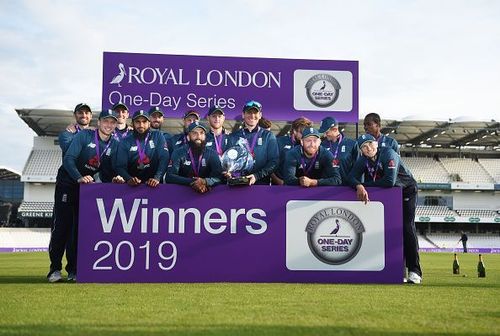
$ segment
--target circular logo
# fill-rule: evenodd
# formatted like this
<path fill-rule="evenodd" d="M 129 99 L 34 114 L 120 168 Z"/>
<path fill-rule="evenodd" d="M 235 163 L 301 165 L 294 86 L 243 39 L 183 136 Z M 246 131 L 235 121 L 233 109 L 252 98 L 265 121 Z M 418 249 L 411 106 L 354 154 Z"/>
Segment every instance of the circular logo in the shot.
<path fill-rule="evenodd" d="M 336 78 L 328 74 L 316 74 L 308 80 L 305 87 L 308 99 L 314 105 L 318 107 L 328 107 L 332 105 L 337 101 L 341 87 L 339 83 Z"/>
<path fill-rule="evenodd" d="M 363 224 L 357 216 L 349 210 L 339 207 L 330 207 L 317 212 L 311 218 L 307 224 L 306 229 L 309 248 L 316 258 L 325 263 L 333 265 L 341 265 L 353 259 L 357 254 L 362 244 L 363 234 L 365 230 Z"/>

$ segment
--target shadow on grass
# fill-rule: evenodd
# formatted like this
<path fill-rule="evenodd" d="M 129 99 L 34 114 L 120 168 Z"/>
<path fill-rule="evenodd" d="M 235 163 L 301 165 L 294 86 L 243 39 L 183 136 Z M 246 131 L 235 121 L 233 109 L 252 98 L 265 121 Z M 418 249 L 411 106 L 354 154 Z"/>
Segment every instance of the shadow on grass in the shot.
<path fill-rule="evenodd" d="M 68 326 L 63 324 L 53 325 L 1 325 L 0 335 L 8 335 L 12 334 L 21 335 L 113 335 L 170 335 L 197 335 L 201 336 L 210 335 L 216 335 L 229 336 L 240 335 L 244 336 L 251 335 L 341 335 L 399 335 L 403 334 L 412 336 L 423 335 L 484 335 L 481 332 L 477 333 L 465 332 L 461 333 L 456 331 L 444 332 L 429 332 L 429 330 L 414 331 L 402 330 L 394 330 L 390 331 L 371 328 L 360 328 L 331 325 L 318 327 L 288 326 L 233 325 L 220 325 L 176 326 L 169 324 L 157 324 L 145 326 L 140 324 L 116 325 L 82 325 Z"/>

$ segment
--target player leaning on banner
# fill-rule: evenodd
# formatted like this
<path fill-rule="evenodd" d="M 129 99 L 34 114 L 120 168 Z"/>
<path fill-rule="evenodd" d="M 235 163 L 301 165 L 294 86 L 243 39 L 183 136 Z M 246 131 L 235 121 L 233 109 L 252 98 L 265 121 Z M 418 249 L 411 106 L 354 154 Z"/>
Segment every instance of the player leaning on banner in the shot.
<path fill-rule="evenodd" d="M 110 182 L 114 175 L 112 168 L 112 157 L 117 148 L 118 143 L 112 136 L 118 119 L 112 110 L 100 112 L 98 128 L 94 130 L 86 129 L 79 132 L 74 138 L 64 156 L 63 165 L 59 168 L 56 180 L 54 211 L 49 249 L 50 269 L 48 276 L 49 282 L 57 282 L 62 280 L 62 258 L 65 251 L 67 260 L 66 270 L 68 274 L 68 281 L 76 280 L 76 262 L 79 200 L 79 185 L 83 183 L 91 183 L 95 181 Z"/>
<path fill-rule="evenodd" d="M 339 168 L 335 165 L 332 154 L 325 148 L 321 146 L 320 133 L 312 127 L 308 127 L 303 130 L 301 142 L 301 146 L 297 146 L 290 150 L 286 155 L 283 174 L 286 185 L 299 185 L 303 187 L 330 186 L 341 184 L 341 180 Z"/>
<path fill-rule="evenodd" d="M 389 147 L 393 149 L 396 153 L 400 153 L 399 149 L 399 145 L 396 140 L 381 133 L 381 120 L 380 116 L 376 113 L 370 113 L 365 116 L 364 121 L 364 128 L 366 133 L 372 135 L 377 141 L 379 145 L 378 147 L 381 148 Z"/>
<path fill-rule="evenodd" d="M 347 177 L 358 157 L 358 149 L 357 142 L 351 139 L 347 138 L 344 134 L 340 132 L 338 123 L 336 119 L 332 117 L 326 117 L 321 122 L 319 132 L 325 135 L 321 145 L 332 153 L 335 166 L 339 167 L 343 185 L 347 185 Z"/>
<path fill-rule="evenodd" d="M 222 168 L 220 159 L 216 151 L 206 146 L 206 135 L 207 129 L 202 123 L 195 121 L 188 126 L 188 143 L 182 147 L 175 150 L 171 157 L 167 172 L 165 179 L 166 183 L 170 183 L 190 186 L 196 191 L 200 193 L 206 193 L 214 186 L 221 183 L 222 175 Z"/>
<path fill-rule="evenodd" d="M 244 139 L 245 146 L 254 159 L 254 164 L 248 176 L 246 176 L 249 180 L 249 185 L 257 184 L 260 185 L 270 185 L 270 176 L 277 167 L 279 159 L 279 153 L 276 138 L 273 133 L 258 126 L 259 121 L 262 117 L 262 106 L 259 102 L 251 100 L 244 105 L 242 114 L 243 122 L 243 127 L 239 130 L 231 134 L 231 143 L 234 144 L 238 143 L 239 139 Z M 226 174 L 226 177 L 231 177 Z"/>
<path fill-rule="evenodd" d="M 75 135 L 82 130 L 90 127 L 90 123 L 92 119 L 92 112 L 89 104 L 81 103 L 75 106 L 73 115 L 76 123 L 69 124 L 65 130 L 59 134 L 59 145 L 62 151 L 63 158 Z"/>
<path fill-rule="evenodd" d="M 412 283 L 420 284 L 422 280 L 422 273 L 419 260 L 418 246 L 418 242 L 415 225 L 415 215 L 417 196 L 417 184 L 409 170 L 405 167 L 398 154 L 390 147 L 383 147 L 379 148 L 379 144 L 375 138 L 369 134 L 364 134 L 358 138 L 357 142 L 362 154 L 358 159 L 348 177 L 348 181 L 351 186 L 356 188 L 356 192 L 358 199 L 366 203 L 369 201 L 369 195 L 365 187 L 392 187 L 397 186 L 402 188 L 403 206 L 403 251 L 408 273 L 407 282 Z M 364 182 L 361 181 L 364 175 Z"/>
<path fill-rule="evenodd" d="M 159 132 L 153 132 L 150 128 L 150 116 L 146 111 L 140 110 L 135 112 L 132 119 L 133 129 L 131 135 L 121 140 L 117 150 L 116 165 L 115 169 L 121 178 L 113 181 L 120 183 L 126 183 L 131 186 L 136 186 L 143 183 L 151 187 L 157 187 L 166 171 L 169 158 L 169 151 L 163 135 Z"/>
<path fill-rule="evenodd" d="M 278 166 L 274 172 L 271 176 L 272 184 L 277 185 L 284 185 L 283 172 L 285 160 L 287 152 L 297 146 L 301 147 L 302 131 L 307 127 L 312 127 L 312 122 L 308 119 L 304 117 L 301 117 L 294 120 L 291 125 L 290 133 L 283 136 L 277 137 L 277 141 L 279 153 L 279 162 Z"/>
<path fill-rule="evenodd" d="M 212 106 L 209 110 L 207 116 L 207 120 L 209 123 L 210 129 L 206 136 L 206 146 L 211 148 L 215 150 L 220 158 L 223 154 L 230 146 L 229 135 L 223 125 L 225 120 L 225 115 L 224 111 L 221 107 L 217 106 Z"/>

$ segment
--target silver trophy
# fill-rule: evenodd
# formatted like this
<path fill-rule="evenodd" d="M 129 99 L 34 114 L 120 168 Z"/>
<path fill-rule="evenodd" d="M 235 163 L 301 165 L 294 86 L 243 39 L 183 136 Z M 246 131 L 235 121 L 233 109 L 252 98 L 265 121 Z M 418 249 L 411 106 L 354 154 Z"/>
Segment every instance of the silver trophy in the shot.
<path fill-rule="evenodd" d="M 254 159 L 252 155 L 249 151 L 247 147 L 247 140 L 243 138 L 240 138 L 235 146 L 231 147 L 225 151 L 221 159 L 222 163 L 223 170 L 229 173 L 231 176 L 227 181 L 228 185 L 249 185 L 249 179 L 245 176 L 252 170 L 254 163 Z"/>

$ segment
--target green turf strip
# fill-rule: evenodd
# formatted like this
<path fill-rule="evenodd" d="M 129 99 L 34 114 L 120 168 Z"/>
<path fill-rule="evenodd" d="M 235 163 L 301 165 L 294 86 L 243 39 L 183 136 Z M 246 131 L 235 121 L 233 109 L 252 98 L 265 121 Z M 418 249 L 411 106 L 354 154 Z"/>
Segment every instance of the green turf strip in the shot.
<path fill-rule="evenodd" d="M 0 253 L 0 335 L 255 335 L 489 335 L 500 334 L 500 255 L 484 255 L 487 272 L 487 278 L 476 278 L 477 254 L 459 255 L 461 275 L 452 275 L 452 254 L 421 254 L 424 277 L 424 285 L 360 285 L 215 283 L 211 284 L 76 284 L 68 283 L 48 284 L 45 277 L 48 266 L 48 255 L 44 253 Z"/>

